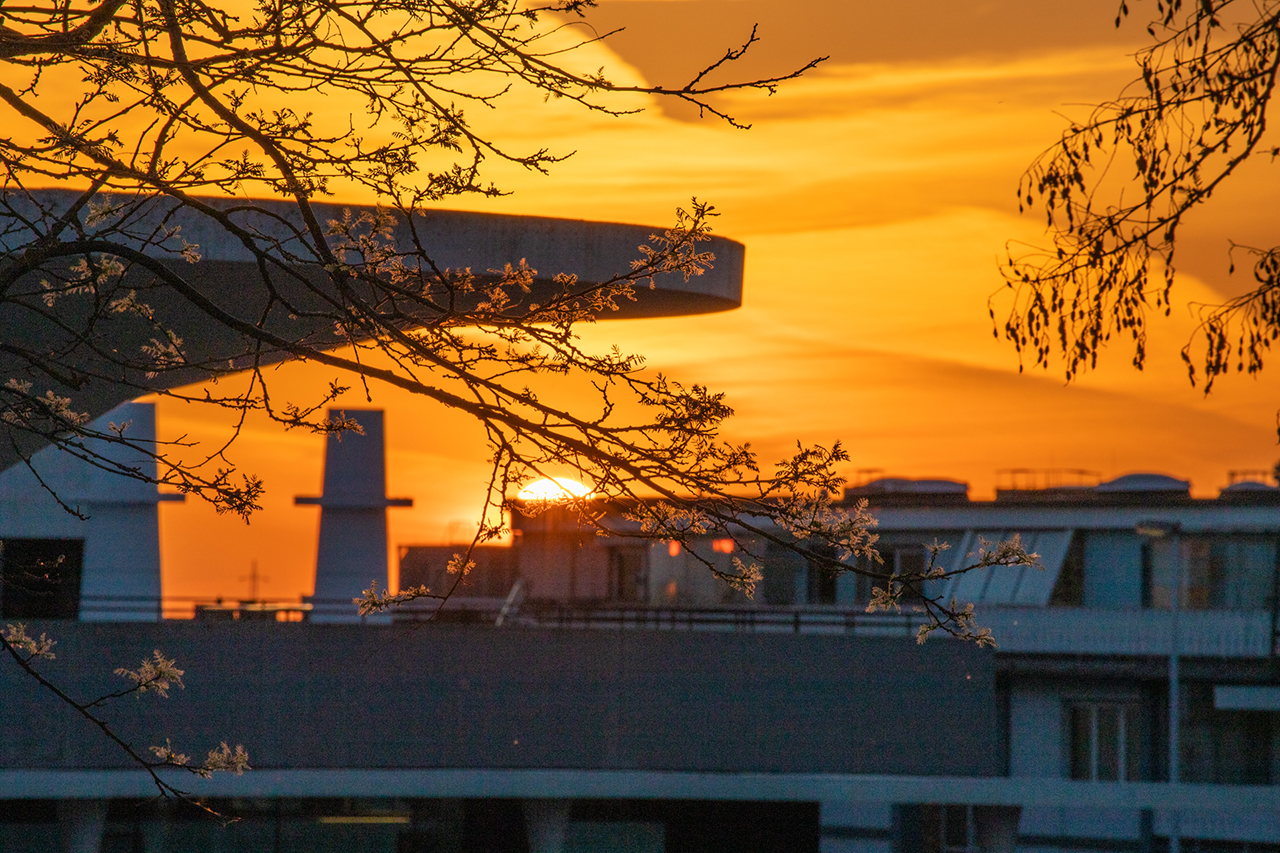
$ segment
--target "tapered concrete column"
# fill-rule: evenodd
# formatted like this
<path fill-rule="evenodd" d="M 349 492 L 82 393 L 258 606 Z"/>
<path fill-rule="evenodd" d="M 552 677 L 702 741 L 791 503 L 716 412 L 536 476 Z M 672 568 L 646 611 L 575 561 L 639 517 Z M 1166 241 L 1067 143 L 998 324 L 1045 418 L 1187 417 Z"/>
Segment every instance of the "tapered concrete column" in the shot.
<path fill-rule="evenodd" d="M 527 799 L 522 802 L 530 853 L 562 853 L 566 842 L 570 808 L 570 801 L 551 799 Z"/>
<path fill-rule="evenodd" d="M 320 505 L 321 513 L 312 622 L 360 622 L 356 607 L 350 603 L 372 584 L 382 589 L 386 587 L 388 558 L 386 508 L 393 506 L 412 506 L 412 498 L 386 498 L 384 423 L 382 410 L 329 410 L 330 417 L 343 416 L 360 424 L 362 433 L 348 432 L 332 435 L 327 440 L 323 480 L 323 494 L 319 497 L 295 497 L 297 505 Z M 368 621 L 390 621 L 390 616 L 382 615 Z"/>
<path fill-rule="evenodd" d="M 57 801 L 57 811 L 61 849 L 62 853 L 99 853 L 104 832 L 107 807 L 107 800 L 77 800 L 69 799 Z"/>
<path fill-rule="evenodd" d="M 73 570 L 64 565 L 60 579 L 67 583 L 71 612 L 57 613 L 56 618 L 78 618 L 84 621 L 153 621 L 160 618 L 160 559 L 158 503 L 185 500 L 183 495 L 159 493 L 156 485 L 93 464 L 49 446 L 30 458 L 30 469 L 23 464 L 0 473 L 0 539 L 57 539 L 82 541 L 81 561 Z M 143 447 L 154 447 L 156 439 L 155 405 L 148 403 L 125 403 L 91 423 L 90 428 L 111 435 L 113 423 L 127 439 Z M 154 477 L 158 470 L 154 459 L 125 447 L 102 440 L 84 440 L 84 449 L 124 468 L 136 470 L 141 476 Z M 59 503 L 78 511 L 84 519 L 66 511 Z"/>

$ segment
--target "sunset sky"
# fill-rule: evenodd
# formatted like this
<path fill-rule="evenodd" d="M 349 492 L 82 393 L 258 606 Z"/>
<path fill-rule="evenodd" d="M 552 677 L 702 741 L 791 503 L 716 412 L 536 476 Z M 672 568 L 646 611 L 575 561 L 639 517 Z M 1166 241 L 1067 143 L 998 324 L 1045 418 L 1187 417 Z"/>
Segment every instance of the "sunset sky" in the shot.
<path fill-rule="evenodd" d="M 1002 285 L 996 266 L 1008 240 L 1041 240 L 1039 213 L 1018 216 L 1014 191 L 1023 168 L 1058 136 L 1067 116 L 1081 117 L 1135 76 L 1131 52 L 1147 38 L 1143 25 L 1154 4 L 1134 3 L 1136 18 L 1115 30 L 1115 0 L 872 3 L 861 0 L 607 0 L 588 18 L 600 32 L 625 24 L 629 29 L 573 60 L 615 79 L 674 85 L 743 40 L 757 21 L 761 40 L 738 74 L 780 73 L 822 54 L 832 59 L 772 98 L 742 94 L 728 102 L 736 115 L 755 124 L 747 133 L 644 98 L 640 115 L 612 118 L 520 95 L 479 123 L 514 148 L 578 152 L 546 177 L 498 168 L 489 176 L 514 194 L 496 201 L 458 200 L 449 207 L 663 225 L 694 195 L 717 206 L 716 231 L 748 246 L 743 309 L 691 318 L 605 322 L 582 331 L 588 346 L 642 352 L 652 368 L 724 391 L 738 412 L 727 437 L 751 441 L 765 460 L 783 456 L 796 441 L 845 442 L 856 468 L 882 468 L 889 475 L 964 479 L 975 497 L 992 496 L 998 468 L 1084 468 L 1108 478 L 1135 471 L 1159 471 L 1191 480 L 1195 495 L 1216 496 L 1230 469 L 1269 468 L 1276 460 L 1277 368 L 1260 379 L 1231 378 L 1206 398 L 1188 384 L 1177 353 L 1193 327 L 1186 309 L 1153 327 L 1148 369 L 1134 372 L 1127 348 L 1115 347 L 1100 369 L 1067 386 L 1058 367 L 1021 373 L 1012 348 L 992 338 L 986 300 Z M 266 480 L 264 508 L 248 527 L 195 501 L 161 506 L 165 594 L 248 596 L 250 564 L 259 562 L 264 596 L 289 597 L 311 593 L 319 510 L 293 506 L 293 495 L 319 492 L 323 441 L 251 421 L 231 457 Z M 372 405 L 351 394 L 349 405 L 387 410 L 389 493 L 415 498 L 415 508 L 389 510 L 392 545 L 448 542 L 471 532 L 480 505 L 486 452 L 480 432 L 466 418 L 377 387 Z M 1183 301 L 1214 301 L 1244 283 L 1226 275 L 1228 238 L 1264 240 L 1249 213 L 1274 207 L 1280 186 L 1260 167 L 1235 182 L 1187 236 L 1177 290 Z M 220 428 L 209 412 L 161 399 L 158 419 L 162 437 L 216 439 Z M 276 379 L 302 394 L 332 379 L 329 371 L 291 365 Z"/>

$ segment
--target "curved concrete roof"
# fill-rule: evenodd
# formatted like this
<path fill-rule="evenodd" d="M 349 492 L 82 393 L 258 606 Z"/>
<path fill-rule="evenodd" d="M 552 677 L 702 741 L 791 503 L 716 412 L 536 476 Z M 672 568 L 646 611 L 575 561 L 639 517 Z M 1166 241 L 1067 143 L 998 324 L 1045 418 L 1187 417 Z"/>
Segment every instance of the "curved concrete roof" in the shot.
<path fill-rule="evenodd" d="M 856 490 L 862 493 L 946 494 L 968 494 L 968 484 L 963 482 L 941 479 L 880 478 L 867 483 Z"/>
<path fill-rule="evenodd" d="M 1273 492 L 1280 491 L 1278 488 L 1259 481 L 1239 481 L 1221 489 L 1221 493 L 1254 492 Z"/>
<path fill-rule="evenodd" d="M 1190 482 L 1162 474 L 1144 472 L 1128 474 L 1103 483 L 1094 488 L 1098 492 L 1189 492 Z"/>
<path fill-rule="evenodd" d="M 639 247 L 665 228 L 553 218 L 428 210 L 408 221 L 397 213 L 392 235 L 398 246 L 422 245 L 438 269 L 470 269 L 478 276 L 524 261 L 538 273 L 527 301 L 544 303 L 556 287 L 552 279 L 559 273 L 574 274 L 584 286 L 627 272 L 641 255 Z M 331 281 L 318 263 L 296 262 L 299 278 L 274 273 L 272 283 L 298 310 L 270 303 L 253 255 L 239 239 L 203 213 L 156 198 L 133 226 L 136 233 L 180 226 L 182 239 L 199 247 L 200 260 L 190 266 L 174 254 L 145 249 L 174 267 L 201 295 L 220 310 L 282 338 L 322 347 L 340 342 L 323 316 L 329 309 L 326 293 Z M 38 351 L 70 353 L 77 366 L 95 377 L 86 388 L 52 388 L 73 399 L 74 408 L 96 418 L 140 393 L 139 388 L 164 389 L 199 381 L 208 375 L 197 368 L 183 368 L 148 377 L 140 373 L 126 376 L 88 342 L 77 338 L 74 321 L 59 328 L 41 307 L 38 288 L 32 289 L 26 306 L 10 301 L 0 303 L 0 337 L 5 343 Z M 689 315 L 734 309 L 741 304 L 745 246 L 723 237 L 713 237 L 699 247 L 715 255 L 713 268 L 686 281 L 681 274 L 668 273 L 654 277 L 654 288 L 636 287 L 636 301 L 618 300 L 619 310 L 602 314 L 601 319 Z M 224 364 L 250 350 L 247 338 L 209 319 L 205 312 L 167 288 L 149 288 L 151 278 L 140 273 L 125 284 L 138 288 L 147 304 L 185 340 L 189 361 Z M 209 205 L 232 213 L 238 225 L 284 254 L 301 259 L 315 257 L 296 236 L 302 221 L 295 205 L 283 200 L 203 199 Z M 120 330 L 95 343 L 123 349 L 144 346 L 155 333 L 140 322 L 129 328 L 124 317 L 110 320 Z M 39 389 L 48 388 L 51 380 L 11 354 L 0 353 L 0 379 L 31 378 Z M 32 233 L 13 216 L 0 223 L 0 258 L 29 243 Z M 322 224 L 374 208 L 323 203 L 312 206 Z M 79 194 L 64 189 L 33 192 L 40 205 L 64 211 Z M 0 441 L 0 471 L 18 459 L 8 441 Z M 34 218 L 40 218 L 35 205 L 9 197 L 8 202 Z M 29 436 L 17 437 L 26 453 L 44 443 Z M 283 352 L 263 352 L 264 364 L 284 360 Z M 27 277 L 34 285 L 39 273 Z"/>
<path fill-rule="evenodd" d="M 396 211 L 392 236 L 397 246 L 413 247 L 415 236 L 437 267 L 457 270 L 469 268 L 478 275 L 524 261 L 539 273 L 535 279 L 549 291 L 552 277 L 563 272 L 575 275 L 583 284 L 598 283 L 631 270 L 631 262 L 642 257 L 639 247 L 669 226 L 651 226 L 544 217 L 429 209 L 414 217 L 412 225 Z M 711 236 L 699 249 L 714 254 L 714 267 L 686 280 L 682 274 L 668 273 L 654 277 L 654 288 L 637 287 L 635 302 L 619 301 L 619 310 L 601 315 L 600 319 L 693 315 L 730 310 L 741 306 L 745 245 L 724 237 Z M 174 209 L 177 204 L 159 201 L 142 223 L 149 226 L 181 227 L 181 238 L 199 247 L 199 267 L 217 267 L 225 287 L 235 287 L 238 276 L 256 277 L 255 257 L 236 236 L 225 231 L 219 223 L 190 208 Z M 303 227 L 296 205 L 283 200 L 205 198 L 200 201 L 222 210 L 252 208 L 254 212 L 236 213 L 238 223 L 302 257 L 309 254 L 293 233 Z M 311 206 L 322 225 L 350 214 L 375 211 L 373 206 L 313 202 Z M 32 193 L 41 203 L 60 209 L 66 209 L 79 193 L 65 190 L 39 190 Z M 22 244 L 30 234 L 19 229 L 0 237 L 0 253 Z M 153 253 L 170 261 L 174 253 Z"/>

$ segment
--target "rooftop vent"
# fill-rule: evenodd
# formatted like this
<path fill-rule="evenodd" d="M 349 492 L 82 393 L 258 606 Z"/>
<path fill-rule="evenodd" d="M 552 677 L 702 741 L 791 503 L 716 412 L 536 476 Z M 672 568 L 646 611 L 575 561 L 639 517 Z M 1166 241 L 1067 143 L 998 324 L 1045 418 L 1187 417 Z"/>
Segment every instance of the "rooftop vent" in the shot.
<path fill-rule="evenodd" d="M 1150 473 L 1136 473 L 1123 476 L 1096 486 L 1096 491 L 1100 493 L 1166 492 L 1188 493 L 1190 486 L 1189 481 L 1177 479 L 1166 475 Z"/>
<path fill-rule="evenodd" d="M 1273 505 L 1280 504 L 1280 488 L 1262 482 L 1251 480 L 1238 480 L 1223 488 L 1219 494 L 1219 500 L 1232 503 Z"/>
<path fill-rule="evenodd" d="M 1247 480 L 1236 482 L 1220 490 L 1225 493 L 1230 492 L 1275 492 L 1280 491 L 1280 488 L 1275 487 L 1262 482 Z"/>

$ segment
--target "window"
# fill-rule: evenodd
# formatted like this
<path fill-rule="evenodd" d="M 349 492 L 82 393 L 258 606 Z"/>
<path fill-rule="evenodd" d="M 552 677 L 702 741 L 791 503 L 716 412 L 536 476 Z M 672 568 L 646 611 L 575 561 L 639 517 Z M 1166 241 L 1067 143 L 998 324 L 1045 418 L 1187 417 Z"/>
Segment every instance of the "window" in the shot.
<path fill-rule="evenodd" d="M 1270 609 L 1277 559 L 1275 540 L 1268 537 L 1250 536 L 1214 537 L 1206 543 L 1205 556 L 1209 564 L 1204 571 L 1209 589 L 1209 607 L 1231 609 Z M 1193 559 L 1191 575 L 1195 577 L 1197 564 Z"/>
<path fill-rule="evenodd" d="M 1229 784 L 1267 784 L 1271 782 L 1271 752 L 1273 744 L 1273 720 L 1277 715 L 1264 711 L 1221 710 L 1214 707 L 1212 685 L 1205 683 L 1183 683 L 1182 688 L 1182 716 L 1180 737 L 1181 757 L 1181 777 L 1184 781 Z"/>
<path fill-rule="evenodd" d="M 928 553 L 921 545 L 898 545 L 886 544 L 882 542 L 876 548 L 883 562 L 879 563 L 873 560 L 859 559 L 857 563 L 858 568 L 875 575 L 922 573 L 927 565 Z M 865 604 L 870 602 L 874 588 L 884 588 L 888 582 L 887 579 L 858 574 L 855 582 L 854 603 Z M 921 601 L 919 595 L 908 589 L 904 591 L 900 600 L 903 605 Z M 930 588 L 938 582 L 925 582 L 926 591 L 933 595 L 937 591 Z"/>
<path fill-rule="evenodd" d="M 0 594 L 0 614 L 4 618 L 48 618 L 75 619 L 79 616 L 80 589 L 84 547 L 84 541 L 77 539 L 6 539 L 0 545 L 3 585 Z"/>
<path fill-rule="evenodd" d="M 885 561 L 884 570 L 895 570 L 899 575 L 924 573 L 927 565 L 928 555 L 922 547 L 916 546 L 881 550 L 881 554 Z M 921 600 L 920 595 L 914 590 L 909 588 L 905 589 L 899 601 L 904 604 L 917 602 Z M 926 593 L 933 593 L 928 587 L 937 582 L 925 582 Z"/>
<path fill-rule="evenodd" d="M 927 853 L 979 853 L 977 824 L 973 805 L 946 804 L 942 805 L 924 805 L 921 812 L 923 850 Z"/>
<path fill-rule="evenodd" d="M 1141 747 L 1139 707 L 1137 703 L 1098 701 L 1071 702 L 1068 708 L 1070 754 L 1070 775 L 1072 779 L 1099 781 L 1133 781 L 1141 778 Z"/>
<path fill-rule="evenodd" d="M 1084 536 L 1081 531 L 1076 531 L 1072 537 L 1056 582 L 1051 594 L 1049 604 L 1053 606 L 1080 606 L 1084 604 Z"/>
<path fill-rule="evenodd" d="M 1270 610 L 1277 562 L 1277 550 L 1274 538 L 1263 536 L 1237 535 L 1175 537 L 1144 545 L 1143 568 L 1146 604 L 1164 610 L 1171 606 L 1173 590 L 1177 586 L 1178 564 L 1183 561 L 1183 589 L 1181 607 L 1188 609 Z"/>
<path fill-rule="evenodd" d="M 797 590 L 797 574 L 803 570 L 804 561 L 793 552 L 780 545 L 771 542 L 767 544 L 763 561 L 763 578 L 761 584 L 761 591 L 764 602 L 770 605 L 795 605 Z"/>
<path fill-rule="evenodd" d="M 838 572 L 820 560 L 808 560 L 807 565 L 807 583 L 806 599 L 809 604 L 835 604 L 837 600 L 837 582 Z M 828 556 L 834 554 L 833 549 L 819 545 L 810 545 L 812 549 L 818 553 Z"/>
<path fill-rule="evenodd" d="M 612 600 L 626 602 L 645 602 L 648 597 L 648 548 L 641 547 L 614 547 L 609 549 L 609 596 Z"/>
<path fill-rule="evenodd" d="M 433 593 L 451 589 L 457 577 L 448 571 L 449 562 L 458 554 L 466 554 L 466 545 L 443 546 L 399 546 L 400 589 L 408 589 L 425 584 Z M 472 550 L 471 558 L 475 564 L 456 593 L 461 596 L 490 597 L 506 597 L 516 579 L 515 548 L 501 546 L 477 546 Z"/>

